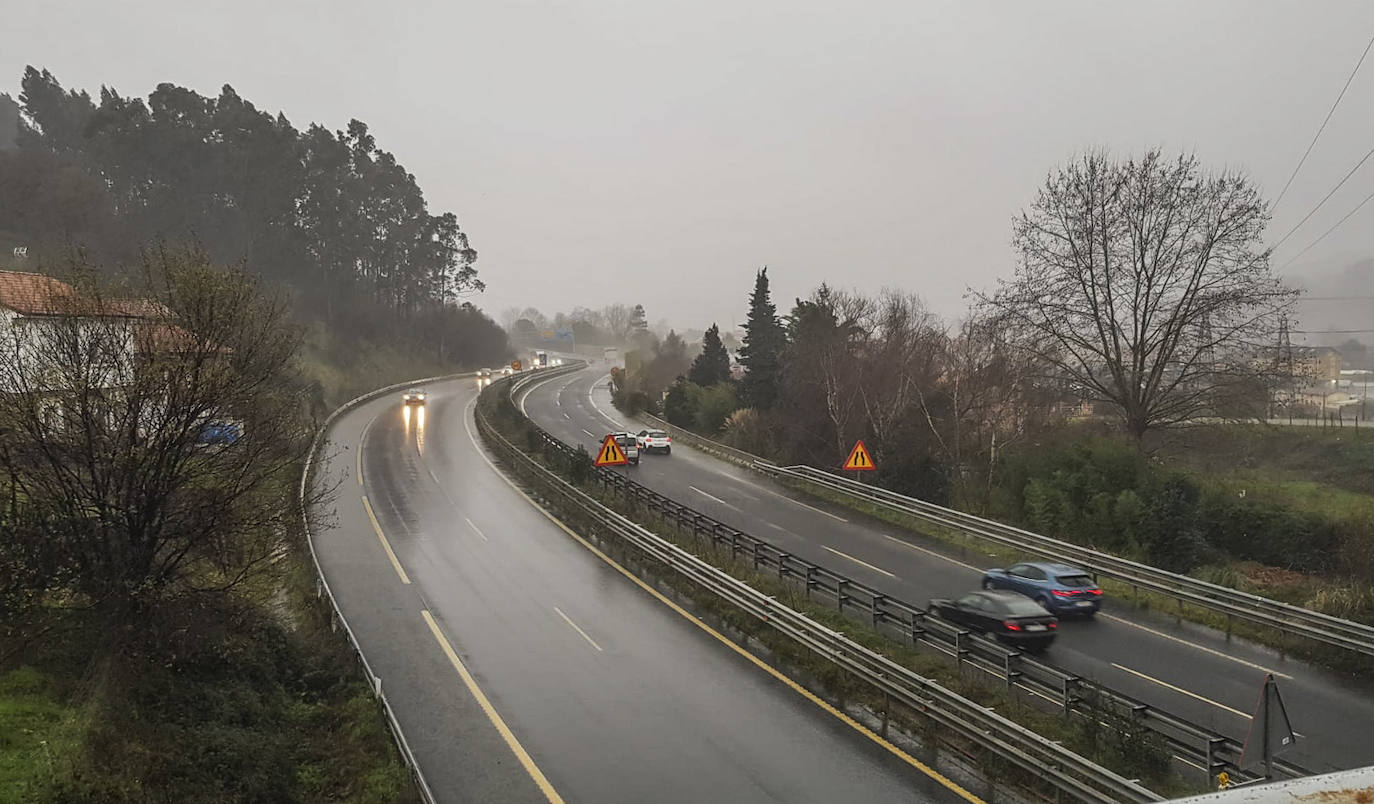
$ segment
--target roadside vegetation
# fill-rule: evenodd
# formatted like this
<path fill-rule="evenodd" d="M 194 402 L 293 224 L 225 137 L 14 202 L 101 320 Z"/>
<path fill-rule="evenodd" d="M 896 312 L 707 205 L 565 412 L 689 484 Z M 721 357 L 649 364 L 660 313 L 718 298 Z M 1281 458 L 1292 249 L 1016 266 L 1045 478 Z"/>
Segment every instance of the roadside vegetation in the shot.
<path fill-rule="evenodd" d="M 98 98 L 62 87 L 48 71 L 29 68 L 17 104 L 0 95 L 0 118 L 19 128 L 0 137 L 0 271 L 26 272 L 12 281 L 38 292 L 43 321 L 0 334 L 0 802 L 144 801 L 410 801 L 415 792 L 356 659 L 315 592 L 315 574 L 301 533 L 297 483 L 315 428 L 338 403 L 385 383 L 502 363 L 511 354 L 504 331 L 464 298 L 482 289 L 471 248 L 453 213 L 431 213 L 413 176 L 355 119 L 341 132 L 317 124 L 297 130 L 284 115 L 262 112 L 228 86 L 211 98 L 166 82 L 143 99 L 103 87 Z M 324 492 L 306 504 L 328 505 Z"/>
<path fill-rule="evenodd" d="M 139 296 L 115 296 L 93 279 L 55 292 L 51 302 L 71 314 L 6 335 L 0 373 L 0 426 L 6 435 L 0 456 L 6 500 L 0 550 L 0 800 L 23 802 L 195 800 L 399 801 L 411 797 L 410 781 L 346 642 L 330 629 L 329 614 L 316 599 L 300 530 L 296 483 L 313 437 L 308 388 L 294 366 L 300 338 L 287 302 L 244 273 L 213 267 L 200 251 L 163 246 L 146 252 Z M 233 435 L 206 443 L 206 426 L 233 427 Z"/>
<path fill-rule="evenodd" d="M 1252 423 L 1301 393 L 1314 368 L 1276 345 L 1297 294 L 1270 271 L 1262 237 L 1268 215 L 1254 188 L 1234 173 L 1209 173 L 1190 156 L 1168 159 L 1156 151 L 1124 161 L 1093 151 L 1052 173 L 1036 199 L 1012 225 L 1019 258 L 1015 274 L 991 294 L 976 294 L 968 317 L 951 325 L 928 312 L 917 297 L 888 290 L 872 297 L 823 285 L 782 314 L 772 299 L 767 269 L 755 275 L 741 344 L 732 356 L 713 327 L 698 348 L 682 350 L 672 336 L 627 354 L 625 371 L 612 373 L 614 402 L 629 415 L 645 410 L 693 432 L 777 462 L 837 469 L 856 441 L 863 439 L 878 468 L 864 479 L 899 492 L 1144 562 L 1351 619 L 1374 622 L 1374 434 L 1367 425 L 1337 429 L 1289 428 Z M 1186 245 L 1167 255 L 1134 248 L 1128 233 L 1168 220 L 1231 221 L 1231 225 L 1156 233 Z M 1105 221 L 1107 261 L 1097 265 L 1095 249 L 1073 245 Z M 1304 654 L 1349 669 L 1346 659 L 1320 650 Z M 1147 297 L 1144 307 L 1121 301 Z"/>

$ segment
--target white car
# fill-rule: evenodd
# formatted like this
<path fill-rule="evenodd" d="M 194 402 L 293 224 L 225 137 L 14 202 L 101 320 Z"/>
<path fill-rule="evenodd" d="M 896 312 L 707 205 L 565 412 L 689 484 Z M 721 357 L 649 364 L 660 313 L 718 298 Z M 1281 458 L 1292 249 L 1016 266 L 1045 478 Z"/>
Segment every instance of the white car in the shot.
<path fill-rule="evenodd" d="M 408 406 L 415 405 L 425 405 L 427 395 L 425 390 L 421 388 L 413 388 L 404 393 L 403 398 L 403 404 Z"/>
<path fill-rule="evenodd" d="M 642 430 L 637 437 L 639 450 L 646 453 L 660 451 L 666 454 L 671 454 L 671 437 L 664 430 Z"/>

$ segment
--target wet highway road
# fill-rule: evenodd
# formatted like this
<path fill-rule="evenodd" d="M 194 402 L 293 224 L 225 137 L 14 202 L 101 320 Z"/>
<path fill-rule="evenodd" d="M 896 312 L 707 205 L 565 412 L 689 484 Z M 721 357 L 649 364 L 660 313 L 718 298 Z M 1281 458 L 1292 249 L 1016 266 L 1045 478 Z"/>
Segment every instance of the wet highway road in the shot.
<path fill-rule="evenodd" d="M 427 779 L 442 801 L 733 802 L 956 801 L 957 794 L 812 702 L 620 573 L 538 511 L 491 466 L 476 443 L 470 408 L 477 391 L 472 380 L 432 385 L 426 410 L 404 414 L 398 397 L 375 400 L 341 417 L 331 430 L 327 473 L 337 485 L 335 526 L 316 535 L 316 547 L 326 576 L 389 696 Z"/>
<path fill-rule="evenodd" d="M 1127 605 L 1113 606 L 1109 600 L 1106 611 L 1093 620 L 1066 621 L 1045 659 L 1072 673 L 1095 680 L 1193 722 L 1244 740 L 1266 671 L 1274 672 L 1299 741 L 1284 757 L 1315 770 L 1358 767 L 1374 763 L 1374 685 L 1277 656 L 1276 652 L 1188 623 L 1178 626 L 1168 617 L 1139 612 Z M 948 546 L 842 508 L 802 500 L 761 476 L 678 444 L 671 456 L 645 455 L 629 475 L 646 486 L 793 553 L 916 604 L 933 597 L 953 597 L 977 587 L 983 564 L 976 555 L 962 558 Z M 533 385 L 521 400 L 527 414 L 559 438 L 594 450 L 609 429 L 640 430 L 611 406 L 603 366 Z"/>

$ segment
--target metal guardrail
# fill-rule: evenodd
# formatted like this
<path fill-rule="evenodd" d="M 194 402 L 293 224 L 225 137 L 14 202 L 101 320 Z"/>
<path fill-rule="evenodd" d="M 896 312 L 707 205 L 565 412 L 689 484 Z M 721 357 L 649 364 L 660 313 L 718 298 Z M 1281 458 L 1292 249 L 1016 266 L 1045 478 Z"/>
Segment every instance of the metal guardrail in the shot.
<path fill-rule="evenodd" d="M 931 720 L 953 734 L 978 745 L 1033 776 L 1049 780 L 1057 790 L 1084 802 L 1141 802 L 1161 800 L 1157 794 L 972 701 L 961 696 L 822 625 L 616 513 L 554 474 L 513 444 L 489 422 L 480 404 L 476 413 L 477 427 L 494 451 L 541 494 L 596 524 L 594 536 L 612 535 L 624 545 L 736 607 L 816 655 L 829 660 L 884 695 L 887 700 Z M 949 636 L 963 660 L 987 663 L 983 655 L 991 643 L 929 617 L 923 612 L 814 565 L 807 564 L 646 489 L 613 471 L 602 469 L 595 474 L 605 482 L 633 493 L 642 501 L 655 500 L 695 534 L 710 534 L 714 543 L 729 546 L 734 556 L 753 557 L 756 567 L 776 569 L 780 577 L 804 585 L 809 595 L 833 594 L 841 607 L 867 606 L 876 624 L 900 624 L 914 641 L 932 641 L 935 633 Z M 572 449 L 531 422 L 546 447 L 571 455 Z M 1018 683 L 1025 671 L 1011 665 L 1011 683 Z M 1020 661 L 1016 652 L 1001 650 L 1003 662 Z M 487 393 L 518 390 L 512 382 L 510 389 L 495 388 Z M 1065 700 L 1082 699 L 1066 691 Z"/>
<path fill-rule="evenodd" d="M 1101 575 L 1225 614 L 1230 618 L 1241 619 L 1337 647 L 1374 656 L 1374 627 L 1328 615 L 1160 569 L 933 504 L 873 486 L 869 486 L 807 466 L 782 467 L 760 466 L 760 470 L 776 476 L 796 478 L 936 525 L 952 528 L 980 538 L 1078 566 Z"/>
<path fill-rule="evenodd" d="M 1094 709 L 1104 709 L 1121 718 L 1128 718 L 1162 737 L 1175 755 L 1205 769 L 1209 779 L 1223 770 L 1238 781 L 1256 777 L 1239 768 L 1244 743 L 1096 683 L 1058 669 L 1052 665 L 929 615 L 925 607 L 899 599 L 851 578 L 795 556 L 762 539 L 729 526 L 629 479 L 621 473 L 603 469 L 596 473 L 602 484 L 674 521 L 681 528 L 690 528 L 694 538 L 707 537 L 715 547 L 728 547 L 732 558 L 751 561 L 754 568 L 797 583 L 809 598 L 825 600 L 840 611 L 860 614 L 877 630 L 904 643 L 927 646 L 953 658 L 957 665 L 968 663 L 1014 687 L 1057 705 L 1065 714 L 1095 716 Z M 1295 779 L 1312 773 L 1295 763 L 1275 759 L 1275 771 Z M 553 448 L 571 455 L 571 448 L 540 428 L 541 439 Z"/>
<path fill-rule="evenodd" d="M 1101 575 L 1227 615 L 1229 634 L 1231 618 L 1241 619 L 1297 636 L 1374 657 L 1374 627 L 1153 567 L 914 498 L 807 466 L 784 467 L 682 430 L 644 413 L 640 416 L 660 427 L 671 427 L 672 434 L 708 450 L 735 454 L 740 461 L 765 474 L 808 483 L 936 525 L 949 528 L 1052 560 L 1075 565 Z"/>
<path fill-rule="evenodd" d="M 303 469 L 298 494 L 306 540 L 317 575 L 316 597 L 327 596 L 331 609 L 332 622 L 341 624 L 365 673 L 370 687 L 379 703 L 395 742 L 424 804 L 435 804 L 436 800 L 416 760 L 394 711 L 382 690 L 382 680 L 372 669 L 361 646 L 343 614 L 326 580 L 316 552 L 306 499 L 316 455 L 327 440 L 328 431 L 338 417 L 358 406 L 386 394 L 414 386 L 475 376 L 475 373 L 460 373 L 416 380 L 390 385 L 353 398 L 336 408 L 326 419 L 317 431 Z"/>

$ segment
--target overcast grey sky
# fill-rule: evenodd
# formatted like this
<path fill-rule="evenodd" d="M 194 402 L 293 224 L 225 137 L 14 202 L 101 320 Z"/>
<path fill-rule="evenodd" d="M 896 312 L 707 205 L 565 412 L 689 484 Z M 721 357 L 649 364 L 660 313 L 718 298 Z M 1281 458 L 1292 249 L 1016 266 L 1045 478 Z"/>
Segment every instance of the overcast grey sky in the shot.
<path fill-rule="evenodd" d="M 871 292 L 890 285 L 921 294 L 941 315 L 959 315 L 967 286 L 986 287 L 1011 272 L 1010 219 L 1031 197 L 1050 167 L 1095 144 L 1126 154 L 1152 145 L 1195 151 L 1208 163 L 1245 169 L 1273 196 L 1281 188 L 1374 31 L 1374 2 L 913 2 L 909 0 L 857 3 L 602 0 L 415 3 L 143 0 L 133 3 L 3 0 L 0 89 L 15 93 L 25 64 L 49 68 L 68 87 L 144 95 L 166 80 L 212 95 L 227 82 L 262 109 L 284 112 L 301 129 L 313 120 L 337 129 L 356 116 L 416 175 L 434 211 L 453 210 L 472 239 L 488 291 L 475 301 L 492 313 L 526 303 L 549 311 L 621 301 L 645 303 L 650 318 L 682 327 L 741 322 L 754 270 L 767 263 L 781 309 L 822 281 Z M 1372 54 L 1275 217 L 1270 237 L 1285 234 L 1374 144 L 1374 58 Z M 1332 269 L 1374 253 L 1373 203 L 1296 265 Z M 1374 190 L 1373 159 L 1277 255 L 1281 265 Z"/>

